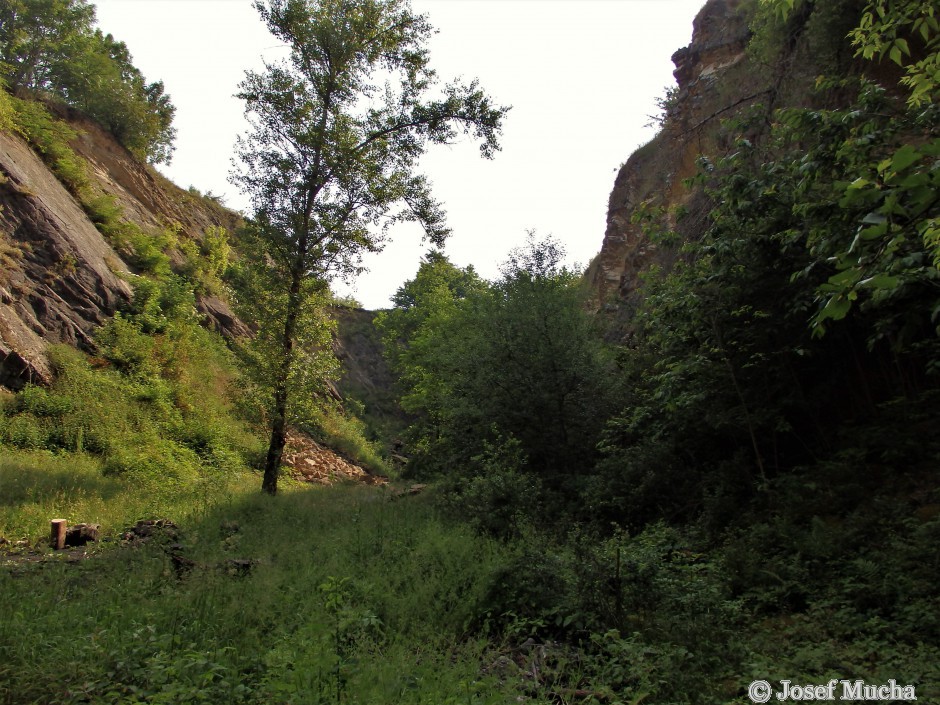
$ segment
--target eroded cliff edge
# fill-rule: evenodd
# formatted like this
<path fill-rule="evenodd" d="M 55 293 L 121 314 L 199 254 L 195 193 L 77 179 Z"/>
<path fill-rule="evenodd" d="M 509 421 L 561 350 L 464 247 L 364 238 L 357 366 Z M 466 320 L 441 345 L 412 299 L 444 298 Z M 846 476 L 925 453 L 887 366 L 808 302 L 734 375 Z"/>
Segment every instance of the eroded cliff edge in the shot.
<path fill-rule="evenodd" d="M 750 77 L 746 49 L 749 38 L 748 15 L 740 0 L 710 0 L 694 19 L 691 44 L 673 54 L 677 84 L 660 132 L 651 142 L 638 149 L 619 170 L 609 199 L 606 230 L 601 251 L 588 276 L 601 304 L 628 300 L 638 285 L 638 274 L 654 263 L 668 264 L 674 253 L 659 248 L 644 236 L 641 225 L 633 220 L 638 209 L 644 202 L 664 207 L 669 229 L 677 226 L 670 209 L 683 204 L 695 219 L 705 207 L 704 201 L 683 185 L 683 180 L 695 174 L 697 158 L 714 147 L 715 133 L 714 124 L 731 104 L 741 104 L 757 88 Z"/>

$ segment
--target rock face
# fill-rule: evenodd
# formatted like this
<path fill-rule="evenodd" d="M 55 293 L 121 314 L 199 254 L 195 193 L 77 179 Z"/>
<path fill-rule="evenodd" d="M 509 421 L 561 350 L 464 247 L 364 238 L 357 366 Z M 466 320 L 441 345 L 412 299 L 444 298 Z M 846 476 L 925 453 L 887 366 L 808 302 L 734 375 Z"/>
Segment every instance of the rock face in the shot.
<path fill-rule="evenodd" d="M 719 158 L 734 148 L 733 134 L 721 124 L 746 110 L 759 109 L 761 119 L 754 123 L 747 136 L 759 142 L 767 132 L 777 108 L 816 105 L 839 100 L 837 95 L 816 95 L 813 88 L 819 75 L 843 76 L 864 72 L 874 79 L 888 78 L 888 84 L 898 84 L 890 61 L 879 67 L 855 58 L 854 49 L 845 37 L 857 24 L 865 5 L 864 0 L 832 0 L 826 3 L 803 3 L 782 25 L 763 33 L 759 48 L 750 49 L 751 25 L 759 8 L 759 0 L 708 0 L 694 20 L 691 43 L 673 54 L 677 87 L 668 102 L 659 135 L 635 152 L 619 171 L 609 200 L 607 225 L 602 248 L 586 275 L 595 293 L 598 308 L 612 312 L 617 333 L 629 337 L 632 313 L 641 297 L 641 274 L 655 265 L 667 270 L 679 255 L 677 247 L 654 242 L 644 231 L 642 220 L 657 230 L 673 233 L 672 242 L 688 242 L 700 237 L 707 227 L 711 203 L 701 187 L 687 187 L 686 180 L 698 174 L 698 157 Z"/>
<path fill-rule="evenodd" d="M 708 211 L 704 199 L 684 187 L 683 180 L 695 174 L 697 157 L 714 147 L 717 122 L 731 110 L 757 99 L 763 90 L 749 71 L 745 49 L 750 36 L 745 9 L 748 3 L 740 0 L 710 0 L 695 18 L 691 44 L 673 54 L 678 89 L 671 99 L 661 132 L 649 143 L 635 152 L 619 171 L 609 200 L 607 226 L 601 252 L 587 274 L 600 304 L 617 305 L 630 300 L 638 285 L 638 274 L 653 264 L 670 265 L 675 253 L 658 247 L 644 235 L 640 224 L 634 222 L 634 216 L 644 204 L 666 208 L 683 204 L 690 217 L 686 219 L 686 227 L 696 220 L 700 222 Z M 675 230 L 677 224 L 672 215 L 666 213 L 664 227 Z"/>
<path fill-rule="evenodd" d="M 0 385 L 16 390 L 31 382 L 48 383 L 53 375 L 44 352 L 49 343 L 64 343 L 90 350 L 93 331 L 131 299 L 130 268 L 95 227 L 82 208 L 25 141 L 13 133 L 0 133 Z M 95 191 L 112 197 L 122 210 L 126 219 L 139 225 L 145 232 L 172 224 L 184 237 L 199 238 L 208 226 L 236 227 L 239 215 L 180 189 L 137 160 L 98 126 L 74 114 L 61 113 L 79 132 L 71 147 L 87 161 L 90 180 Z M 200 301 L 200 307 L 218 330 L 234 337 L 248 332 L 222 300 Z"/>
<path fill-rule="evenodd" d="M 89 346 L 91 331 L 130 298 L 131 288 L 119 275 L 128 273 L 127 266 L 106 242 L 74 199 L 23 141 L 15 136 L 0 133 L 0 207 L 0 242 L 3 248 L 3 267 L 0 282 L 0 383 L 15 389 L 30 381 L 48 382 L 51 374 L 44 355 L 45 342 L 57 342 Z"/>
<path fill-rule="evenodd" d="M 336 385 L 339 395 L 343 398 L 355 398 L 364 405 L 364 415 L 375 425 L 383 427 L 392 435 L 400 433 L 409 422 L 398 404 L 395 392 L 395 378 L 384 357 L 382 340 L 374 323 L 377 312 L 336 306 L 331 312 L 337 323 L 337 328 L 332 349 L 343 366 L 343 373 Z"/>

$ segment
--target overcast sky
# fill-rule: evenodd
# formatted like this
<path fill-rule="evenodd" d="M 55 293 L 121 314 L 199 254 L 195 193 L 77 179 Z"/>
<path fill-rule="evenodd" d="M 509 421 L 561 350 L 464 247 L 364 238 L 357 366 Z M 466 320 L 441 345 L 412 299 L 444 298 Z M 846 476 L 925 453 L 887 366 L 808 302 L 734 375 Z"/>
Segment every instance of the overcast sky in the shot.
<path fill-rule="evenodd" d="M 673 85 L 671 54 L 690 42 L 693 18 L 705 0 L 413 0 L 413 8 L 426 14 L 438 31 L 431 43 L 431 63 L 443 80 L 477 78 L 498 103 L 514 106 L 506 120 L 501 152 L 491 161 L 481 159 L 473 142 L 432 148 L 423 163 L 454 229 L 445 251 L 458 266 L 472 265 L 485 277 L 494 277 L 510 249 L 524 243 L 527 229 L 554 236 L 565 244 L 570 262 L 585 265 L 599 250 L 604 236 L 607 200 L 618 166 L 655 133 L 646 125 L 666 87 Z M 246 69 L 260 69 L 262 57 L 273 60 L 287 53 L 262 25 L 249 0 L 94 0 L 100 28 L 127 44 L 135 64 L 149 80 L 162 80 L 176 108 L 176 151 L 171 165 L 160 169 L 179 186 L 219 194 L 230 207 L 245 210 L 248 203 L 228 180 L 235 138 L 246 130 L 241 102 L 233 97 Z M 383 252 L 365 261 L 370 270 L 350 287 L 335 285 L 338 291 L 355 295 L 368 309 L 387 307 L 389 296 L 414 273 L 427 246 L 416 226 L 401 226 Z"/>

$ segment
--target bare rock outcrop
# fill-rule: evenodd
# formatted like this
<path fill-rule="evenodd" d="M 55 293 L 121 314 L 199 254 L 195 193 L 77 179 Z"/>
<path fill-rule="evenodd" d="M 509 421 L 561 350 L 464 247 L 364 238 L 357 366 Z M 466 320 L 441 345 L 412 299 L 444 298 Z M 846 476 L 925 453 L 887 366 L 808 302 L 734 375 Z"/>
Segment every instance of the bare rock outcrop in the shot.
<path fill-rule="evenodd" d="M 694 20 L 691 44 L 672 55 L 678 87 L 670 101 L 661 131 L 651 142 L 637 150 L 619 171 L 609 199 L 607 225 L 601 252 L 588 274 L 599 304 L 621 305 L 630 300 L 638 285 L 638 274 L 653 264 L 670 265 L 676 253 L 651 243 L 633 217 L 643 204 L 664 208 L 664 228 L 675 229 L 677 225 L 668 211 L 671 206 L 683 205 L 693 218 L 701 219 L 707 211 L 707 205 L 683 186 L 683 180 L 695 174 L 697 156 L 710 151 L 716 138 L 715 125 L 731 110 L 760 95 L 760 83 L 748 69 L 746 50 L 750 32 L 742 0 L 709 0 Z"/>
<path fill-rule="evenodd" d="M 51 372 L 44 352 L 46 343 L 58 342 L 87 347 L 93 329 L 112 315 L 131 296 L 131 288 L 122 276 L 128 273 L 127 266 L 103 238 L 78 204 L 22 139 L 7 133 L 0 133 L 0 241 L 3 265 L 0 275 L 0 384 L 16 389 L 31 381 L 48 382 Z"/>
<path fill-rule="evenodd" d="M 818 75 L 842 76 L 863 73 L 878 80 L 891 70 L 888 61 L 876 67 L 855 57 L 854 48 L 846 38 L 857 22 L 863 3 L 846 3 L 836 9 L 824 3 L 804 3 L 780 27 L 763 34 L 759 46 L 751 48 L 752 24 L 760 7 L 758 0 L 708 0 L 694 20 L 691 43 L 673 54 L 677 87 L 667 98 L 659 135 L 635 152 L 619 171 L 609 200 L 606 230 L 601 251 L 586 275 L 595 292 L 597 307 L 609 312 L 616 322 L 614 334 L 628 339 L 632 328 L 632 313 L 642 298 L 642 274 L 656 266 L 668 271 L 680 254 L 679 243 L 694 241 L 705 233 L 712 205 L 702 185 L 688 186 L 688 179 L 699 174 L 698 160 L 702 155 L 714 161 L 733 151 L 738 128 L 727 128 L 726 121 L 756 109 L 746 136 L 753 142 L 760 142 L 769 132 L 777 108 L 828 104 L 839 97 L 819 94 L 814 89 Z M 668 245 L 648 237 L 648 227 L 673 234 Z M 897 84 L 896 76 L 887 83 Z"/>
<path fill-rule="evenodd" d="M 21 136 L 5 131 L 0 134 L 0 385 L 15 390 L 29 383 L 49 383 L 53 373 L 45 353 L 48 343 L 63 343 L 91 350 L 93 331 L 131 299 L 131 269 L 95 227 L 77 201 Z M 171 227 L 181 238 L 199 239 L 208 227 L 224 227 L 231 231 L 239 225 L 241 216 L 216 202 L 176 187 L 152 168 L 138 161 L 107 132 L 71 109 L 49 105 L 59 118 L 67 120 L 78 132 L 70 145 L 87 164 L 87 175 L 94 191 L 111 197 L 126 219 L 148 233 Z M 234 339 L 251 334 L 223 299 L 204 295 L 197 304 L 208 326 Z"/>

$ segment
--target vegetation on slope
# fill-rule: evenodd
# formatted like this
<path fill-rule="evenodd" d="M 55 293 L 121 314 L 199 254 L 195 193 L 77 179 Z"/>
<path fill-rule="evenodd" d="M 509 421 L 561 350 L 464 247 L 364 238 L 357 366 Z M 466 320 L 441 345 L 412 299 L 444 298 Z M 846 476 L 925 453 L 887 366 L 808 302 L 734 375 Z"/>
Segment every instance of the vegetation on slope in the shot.
<path fill-rule="evenodd" d="M 98 122 L 135 155 L 152 163 L 168 162 L 172 154 L 175 134 L 172 123 L 175 110 L 160 81 L 148 83 L 133 64 L 126 45 L 95 27 L 95 7 L 84 0 L 7 0 L 0 7 L 0 79 L 12 91 L 25 90 L 35 95 L 48 96 L 80 110 Z"/>
<path fill-rule="evenodd" d="M 411 470 L 446 479 L 446 505 L 489 534 L 553 546 L 541 561 L 535 553 L 511 575 L 517 603 L 544 635 L 586 644 L 606 628 L 654 659 L 676 689 L 624 679 L 620 693 L 626 700 L 645 692 L 652 702 L 726 702 L 710 681 L 728 674 L 825 682 L 830 677 L 886 678 L 894 668 L 931 693 L 939 634 L 933 617 L 940 602 L 933 542 L 938 532 L 936 471 L 940 447 L 929 429 L 936 424 L 938 344 L 935 231 L 940 216 L 937 105 L 857 76 L 803 87 L 803 108 L 755 107 L 722 127 L 727 153 L 702 161 L 700 175 L 688 187 L 704 189 L 712 208 L 698 237 L 681 243 L 652 205 L 635 214 L 655 246 L 678 248 L 680 257 L 669 271 L 647 271 L 629 336 L 617 352 L 617 372 L 587 356 L 586 328 L 571 327 L 580 310 L 577 297 L 540 298 L 529 293 L 542 280 L 542 291 L 563 291 L 567 273 L 539 268 L 552 257 L 552 245 L 535 243 L 512 276 L 468 290 L 463 282 L 473 274 L 431 257 L 402 289 L 385 321 L 390 358 L 402 375 L 405 406 L 418 414 L 411 433 L 418 442 Z M 686 597 L 701 603 L 691 619 L 715 619 L 687 647 L 677 625 L 660 622 L 675 606 L 637 604 L 647 584 L 637 543 L 624 547 L 610 598 L 613 604 L 635 602 L 624 611 L 574 608 L 585 595 L 605 593 L 568 576 L 554 558 L 581 550 L 585 534 L 599 543 L 623 531 L 641 538 L 670 531 L 651 576 L 684 561 L 714 578 L 711 604 L 686 583 Z M 790 3 L 755 27 L 760 52 L 786 54 L 805 27 L 837 48 L 844 34 L 832 34 L 862 5 Z M 908 2 L 890 31 L 918 31 L 923 42 L 889 40 L 882 52 L 901 65 L 907 55 L 920 65 L 935 54 L 936 18 Z M 801 645 L 816 629 L 818 649 Z M 851 53 L 843 49 L 826 55 L 832 62 Z M 866 653 L 892 654 L 877 665 Z M 591 425 L 573 424 L 582 408 Z M 554 399 L 551 415 L 540 401 Z M 718 653 L 723 669 L 706 657 Z"/>
<path fill-rule="evenodd" d="M 419 159 L 430 144 L 446 144 L 461 133 L 478 139 L 482 156 L 491 157 L 499 148 L 501 122 L 508 108 L 495 106 L 476 82 L 451 81 L 436 94 L 432 91 L 438 82 L 426 45 L 433 30 L 424 15 L 415 14 L 407 1 L 391 0 L 359 2 L 272 0 L 254 5 L 271 33 L 290 47 L 289 57 L 258 72 L 248 71 L 239 91 L 252 127 L 239 141 L 237 151 L 240 167 L 233 177 L 251 201 L 257 235 L 263 240 L 264 268 L 270 272 L 268 288 L 281 303 L 270 311 L 278 331 L 268 339 L 267 354 L 273 362 L 268 373 L 270 440 L 263 483 L 264 492 L 275 493 L 293 395 L 292 379 L 304 374 L 305 361 L 295 355 L 302 347 L 304 311 L 321 295 L 331 278 L 360 273 L 362 254 L 381 250 L 384 229 L 394 222 L 416 221 L 431 241 L 440 245 L 449 234 L 443 209 L 433 196 L 430 182 L 421 172 Z"/>
<path fill-rule="evenodd" d="M 920 702 L 940 698 L 940 593 L 937 407 L 938 335 L 937 322 L 938 116 L 929 66 L 936 56 L 937 21 L 921 3 L 872 1 L 856 25 L 860 51 L 908 66 L 908 94 L 860 76 L 818 83 L 824 91 L 794 110 L 756 106 L 723 128 L 727 153 L 704 160 L 697 183 L 712 204 L 705 228 L 688 243 L 662 228 L 653 208 L 638 213 L 655 245 L 681 248 L 675 267 L 647 273 L 629 339 L 613 349 L 587 313 L 577 274 L 562 267 L 556 244 L 533 239 L 491 283 L 433 253 L 379 321 L 411 420 L 408 472 L 440 480 L 436 492 L 389 501 L 386 490 L 366 488 L 315 491 L 291 486 L 277 498 L 246 493 L 244 469 L 260 443 L 240 423 L 221 383 L 236 376 L 231 355 L 197 329 L 191 317 L 192 282 L 145 263 L 133 307 L 99 331 L 100 360 L 58 350 L 59 381 L 6 399 L 0 427 L 2 531 L 38 539 L 51 513 L 102 512 L 111 536 L 147 512 L 167 512 L 182 525 L 182 538 L 111 550 L 79 564 L 13 562 L 0 573 L 9 619 L 0 620 L 0 695 L 4 702 L 483 703 L 490 702 L 745 703 L 753 679 L 824 684 L 832 678 L 915 684 Z M 804 27 L 841 27 L 864 3 L 764 2 L 755 40 L 766 57 L 785 50 Z M 226 276 L 263 324 L 270 307 L 285 306 L 263 270 L 234 267 Z M 307 370 L 312 411 L 328 407 L 321 360 Z M 239 407 L 264 418 L 267 401 L 249 390 Z M 328 325 L 319 317 L 307 328 L 326 346 Z M 255 355 L 262 382 L 266 361 Z"/>

